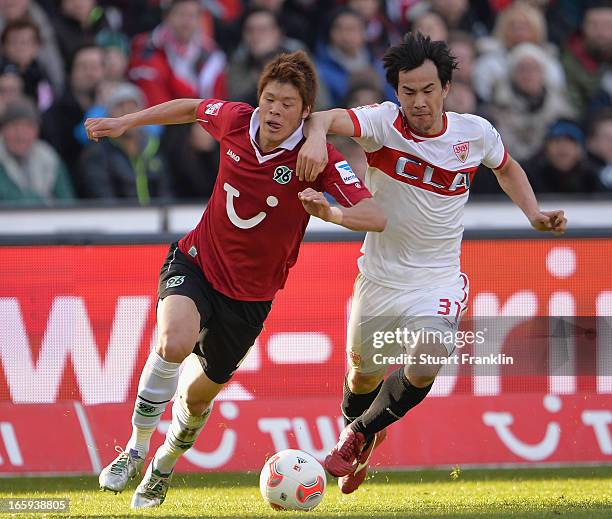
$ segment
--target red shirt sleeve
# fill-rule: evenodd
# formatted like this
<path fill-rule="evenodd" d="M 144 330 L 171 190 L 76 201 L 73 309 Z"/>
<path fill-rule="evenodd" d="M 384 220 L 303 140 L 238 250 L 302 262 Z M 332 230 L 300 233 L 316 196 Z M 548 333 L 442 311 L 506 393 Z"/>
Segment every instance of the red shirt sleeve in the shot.
<path fill-rule="evenodd" d="M 205 99 L 200 102 L 196 114 L 196 119 L 199 124 L 218 141 L 222 139 L 224 135 L 234 127 L 234 123 L 240 116 L 252 113 L 253 109 L 251 106 L 244 103 L 223 101 L 218 99 Z"/>
<path fill-rule="evenodd" d="M 328 144 L 328 164 L 324 171 L 320 174 L 321 184 L 321 189 L 330 194 L 336 199 L 338 203 L 345 207 L 353 206 L 363 199 L 372 197 L 370 193 L 361 180 L 357 177 L 344 157 L 332 146 Z"/>

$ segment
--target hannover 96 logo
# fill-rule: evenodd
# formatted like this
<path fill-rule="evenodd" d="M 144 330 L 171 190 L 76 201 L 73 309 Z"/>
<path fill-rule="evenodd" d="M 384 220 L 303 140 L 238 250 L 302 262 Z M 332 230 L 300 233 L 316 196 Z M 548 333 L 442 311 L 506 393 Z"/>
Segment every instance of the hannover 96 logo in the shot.
<path fill-rule="evenodd" d="M 273 179 L 280 184 L 287 184 L 291 180 L 293 171 L 286 166 L 283 165 L 276 168 L 273 175 Z"/>

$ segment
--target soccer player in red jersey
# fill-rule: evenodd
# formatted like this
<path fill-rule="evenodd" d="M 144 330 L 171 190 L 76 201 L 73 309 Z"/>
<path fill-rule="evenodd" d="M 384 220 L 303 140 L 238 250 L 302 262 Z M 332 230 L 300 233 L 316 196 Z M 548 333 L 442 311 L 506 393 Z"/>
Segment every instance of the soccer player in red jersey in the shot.
<path fill-rule="evenodd" d="M 163 503 L 176 462 L 193 444 L 208 419 L 214 398 L 230 379 L 261 332 L 276 292 L 283 287 L 289 270 L 295 263 L 310 215 L 359 231 L 382 231 L 387 219 L 340 153 L 328 144 L 329 164 L 312 185 L 295 176 L 298 153 L 304 140 L 303 125 L 313 106 L 317 87 L 314 67 L 303 51 L 279 56 L 264 69 L 259 84 L 259 107 L 255 109 L 247 104 L 213 99 L 203 100 L 187 99 L 175 100 L 118 118 L 88 119 L 85 124 L 90 138 L 116 137 L 137 126 L 197 122 L 220 142 L 221 157 L 217 181 L 201 220 L 193 231 L 171 246 L 159 278 L 157 316 L 160 340 L 149 357 L 141 375 L 132 421 L 133 431 L 124 451 L 101 472 L 99 480 L 103 489 L 121 491 L 142 469 L 152 435 L 167 405 L 180 385 L 178 396 L 173 403 L 173 418 L 164 443 L 157 451 L 132 499 L 132 508 L 152 507 Z M 324 191 L 332 194 L 342 207 L 331 207 L 323 195 Z M 179 367 L 186 358 L 186 363 L 179 382 Z"/>

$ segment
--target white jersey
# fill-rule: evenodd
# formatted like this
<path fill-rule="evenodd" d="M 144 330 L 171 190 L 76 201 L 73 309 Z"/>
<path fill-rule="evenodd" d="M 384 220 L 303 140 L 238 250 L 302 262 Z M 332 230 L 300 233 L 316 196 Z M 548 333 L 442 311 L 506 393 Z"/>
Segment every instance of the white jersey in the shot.
<path fill-rule="evenodd" d="M 363 256 L 359 260 L 359 268 L 363 275 L 380 284 L 394 288 L 411 289 L 440 286 L 455 283 L 460 273 L 460 249 L 463 230 L 463 214 L 473 176 L 481 163 L 490 168 L 498 169 L 505 163 L 507 155 L 499 134 L 490 122 L 478 116 L 448 112 L 444 115 L 444 127 L 441 133 L 431 136 L 420 135 L 410 129 L 400 107 L 389 101 L 381 104 L 360 107 L 347 110 L 354 124 L 356 141 L 365 149 L 368 165 L 365 182 L 374 198 L 386 213 L 388 221 L 385 231 L 367 233 L 362 249 Z"/>

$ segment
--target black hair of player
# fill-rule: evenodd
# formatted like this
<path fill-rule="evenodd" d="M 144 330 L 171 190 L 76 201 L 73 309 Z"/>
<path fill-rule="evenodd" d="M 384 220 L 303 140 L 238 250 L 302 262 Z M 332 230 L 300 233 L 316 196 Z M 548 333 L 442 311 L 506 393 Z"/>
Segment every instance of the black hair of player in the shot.
<path fill-rule="evenodd" d="M 404 71 L 409 71 L 419 67 L 427 60 L 432 61 L 436 67 L 441 84 L 443 89 L 452 79 L 452 71 L 457 68 L 457 60 L 451 53 L 447 43 L 443 41 L 432 41 L 430 37 L 417 32 L 406 34 L 402 42 L 391 47 L 386 51 L 383 60 L 387 81 L 397 92 L 399 80 L 399 72 Z"/>

